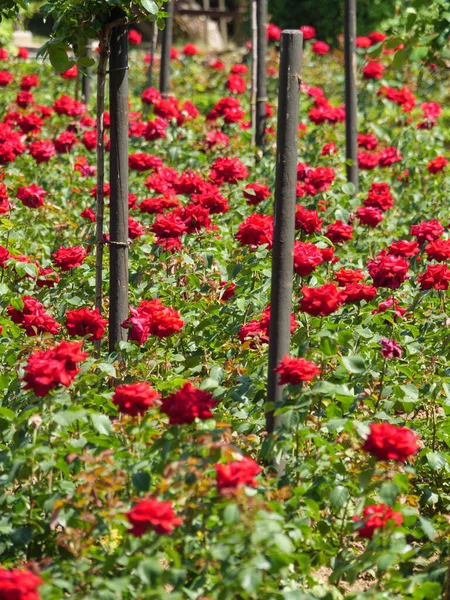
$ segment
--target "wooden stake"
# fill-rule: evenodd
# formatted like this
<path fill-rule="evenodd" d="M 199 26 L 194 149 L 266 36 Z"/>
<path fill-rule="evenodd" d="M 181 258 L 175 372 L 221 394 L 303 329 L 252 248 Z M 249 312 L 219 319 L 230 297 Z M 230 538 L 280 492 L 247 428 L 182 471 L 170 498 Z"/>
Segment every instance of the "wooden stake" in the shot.
<path fill-rule="evenodd" d="M 265 142 L 266 116 L 267 88 L 267 74 L 266 70 L 267 42 L 267 0 L 256 0 L 257 7 L 257 13 L 256 17 L 257 23 L 257 78 L 256 109 L 256 145 L 264 150 Z"/>
<path fill-rule="evenodd" d="M 163 97 L 167 97 L 169 95 L 170 85 L 170 66 L 171 60 L 170 55 L 173 36 L 173 29 L 174 11 L 175 5 L 174 0 L 168 0 L 165 10 L 169 13 L 169 17 L 165 21 L 165 27 L 163 31 L 162 40 L 160 74 L 160 92 Z"/>
<path fill-rule="evenodd" d="M 357 151 L 357 99 L 356 76 L 356 0 L 344 0 L 344 40 L 345 62 L 345 87 L 346 137 L 346 160 L 350 162 L 347 166 L 347 181 L 353 183 L 356 195 L 358 191 L 358 174 Z"/>
<path fill-rule="evenodd" d="M 278 110 L 275 199 L 274 212 L 274 229 L 272 257 L 271 309 L 270 314 L 268 380 L 267 393 L 267 401 L 275 406 L 266 413 L 266 428 L 271 435 L 281 426 L 281 416 L 274 415 L 282 400 L 283 394 L 283 386 L 278 385 L 278 376 L 274 370 L 282 358 L 290 352 L 290 326 L 292 306 L 293 274 L 293 256 L 295 236 L 295 214 L 298 150 L 298 138 L 300 83 L 303 35 L 299 30 L 284 30 L 281 35 L 281 47 Z"/>
<path fill-rule="evenodd" d="M 122 328 L 121 323 L 128 317 L 128 27 L 123 24 L 114 28 L 111 35 L 110 74 L 110 107 L 111 123 L 110 127 L 111 137 L 110 164 L 110 307 L 109 330 L 109 348 L 112 353 L 117 343 L 126 339 L 126 330 Z"/>

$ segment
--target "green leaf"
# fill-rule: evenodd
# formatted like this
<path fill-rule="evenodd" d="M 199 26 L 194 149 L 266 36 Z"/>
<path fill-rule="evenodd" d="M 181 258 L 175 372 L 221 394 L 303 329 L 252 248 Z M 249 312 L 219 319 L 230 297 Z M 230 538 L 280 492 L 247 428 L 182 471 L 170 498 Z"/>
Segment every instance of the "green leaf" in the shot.
<path fill-rule="evenodd" d="M 330 500 L 331 504 L 335 509 L 339 510 L 344 506 L 348 499 L 350 495 L 348 489 L 343 486 L 339 485 L 332 490 L 330 496 Z"/>
<path fill-rule="evenodd" d="M 142 582 L 147 585 L 152 585 L 157 577 L 163 572 L 164 568 L 162 564 L 158 560 L 150 559 L 143 559 L 139 564 L 136 571 Z"/>
<path fill-rule="evenodd" d="M 142 492 L 146 492 L 149 490 L 151 481 L 150 475 L 144 471 L 143 471 L 132 474 L 132 481 L 133 485 L 137 491 Z"/>
<path fill-rule="evenodd" d="M 405 63 L 409 55 L 409 50 L 407 49 L 399 49 L 395 54 L 393 59 L 392 66 L 396 69 L 401 69 Z"/>
<path fill-rule="evenodd" d="M 111 377 L 116 377 L 116 370 L 115 368 L 112 364 L 103 362 L 96 365 L 100 372 L 104 373 Z"/>
<path fill-rule="evenodd" d="M 239 507 L 235 504 L 229 504 L 225 509 L 223 514 L 223 518 L 225 523 L 230 524 L 237 523 L 240 519 L 240 514 Z"/>
<path fill-rule="evenodd" d="M 344 356 L 340 359 L 344 367 L 351 373 L 363 373 L 366 369 L 365 361 L 361 356 L 357 355 L 353 355 L 345 357 Z"/>
<path fill-rule="evenodd" d="M 439 452 L 429 452 L 426 456 L 428 462 L 430 467 L 434 471 L 440 471 L 448 465 L 447 457 L 446 459 L 445 455 Z"/>
<path fill-rule="evenodd" d="M 49 58 L 52 66 L 56 71 L 60 72 L 64 72 L 74 64 L 73 62 L 69 60 L 66 50 L 62 46 L 58 45 L 50 45 L 48 50 L 49 52 Z"/>
<path fill-rule="evenodd" d="M 156 3 L 152 0 L 142 0 L 142 7 L 148 12 L 153 15 L 157 14 L 159 10 L 159 8 Z"/>
<path fill-rule="evenodd" d="M 436 532 L 433 526 L 429 520 L 421 516 L 419 516 L 419 518 L 420 524 L 426 536 L 432 541 L 436 538 Z"/>
<path fill-rule="evenodd" d="M 355 187 L 353 183 L 351 182 L 350 182 L 343 184 L 341 187 L 342 192 L 347 195 L 352 196 L 355 192 Z"/>
<path fill-rule="evenodd" d="M 108 416 L 100 414 L 92 414 L 91 417 L 93 424 L 95 428 L 99 434 L 108 435 L 112 432 L 112 425 L 110 420 Z"/>
<path fill-rule="evenodd" d="M 10 421 L 13 421 L 15 418 L 15 414 L 12 410 L 5 407 L 0 407 L 0 418 Z"/>
<path fill-rule="evenodd" d="M 394 36 L 389 38 L 385 41 L 385 47 L 388 49 L 393 49 L 400 45 L 403 41 L 401 37 L 395 36 Z"/>
<path fill-rule="evenodd" d="M 414 62 L 419 62 L 423 60 L 428 54 L 429 50 L 428 51 L 428 47 L 422 46 L 418 46 L 412 50 L 410 57 L 410 60 Z"/>

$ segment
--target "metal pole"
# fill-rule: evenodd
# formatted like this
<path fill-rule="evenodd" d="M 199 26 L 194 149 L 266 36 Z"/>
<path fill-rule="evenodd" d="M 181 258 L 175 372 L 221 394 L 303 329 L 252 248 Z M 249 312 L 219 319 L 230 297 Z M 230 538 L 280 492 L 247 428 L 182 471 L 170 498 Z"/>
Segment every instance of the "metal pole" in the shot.
<path fill-rule="evenodd" d="M 110 113 L 111 117 L 110 182 L 110 306 L 109 329 L 109 346 L 110 352 L 114 351 L 116 343 L 126 339 L 126 331 L 120 325 L 128 317 L 128 27 L 123 24 L 114 28 L 111 35 L 110 74 Z"/>
<path fill-rule="evenodd" d="M 264 148 L 265 144 L 266 114 L 267 90 L 267 81 L 266 83 L 267 73 L 266 59 L 267 53 L 267 0 L 257 0 L 256 14 L 257 22 L 257 82 L 256 105 L 256 145 L 261 148 Z"/>
<path fill-rule="evenodd" d="M 274 212 L 274 231 L 272 255 L 271 309 L 270 314 L 267 401 L 274 404 L 275 411 L 280 404 L 283 394 L 283 386 L 278 385 L 278 375 L 273 371 L 285 355 L 290 353 L 290 326 L 292 306 L 293 274 L 293 253 L 295 237 L 295 217 L 298 145 L 299 104 L 300 96 L 300 78 L 303 40 L 303 34 L 297 30 L 284 30 L 281 35 L 277 138 L 275 199 Z M 266 413 L 266 429 L 271 435 L 281 424 L 281 416 L 275 416 L 273 408 Z"/>
<path fill-rule="evenodd" d="M 164 8 L 170 14 L 165 21 L 165 27 L 163 31 L 162 40 L 160 74 L 160 93 L 164 96 L 168 96 L 170 87 L 170 52 L 172 44 L 173 32 L 173 24 L 174 16 L 175 0 L 169 0 Z"/>
<path fill-rule="evenodd" d="M 345 15 L 344 20 L 345 71 L 345 101 L 346 123 L 346 160 L 348 161 L 347 168 L 347 180 L 355 185 L 355 195 L 358 191 L 358 174 L 357 151 L 357 99 L 356 76 L 356 0 L 344 0 Z"/>
<path fill-rule="evenodd" d="M 150 60 L 147 73 L 147 87 L 152 87 L 153 83 L 153 71 L 154 59 L 156 51 L 158 32 L 156 21 L 152 22 L 152 32 L 151 43 L 150 56 Z"/>

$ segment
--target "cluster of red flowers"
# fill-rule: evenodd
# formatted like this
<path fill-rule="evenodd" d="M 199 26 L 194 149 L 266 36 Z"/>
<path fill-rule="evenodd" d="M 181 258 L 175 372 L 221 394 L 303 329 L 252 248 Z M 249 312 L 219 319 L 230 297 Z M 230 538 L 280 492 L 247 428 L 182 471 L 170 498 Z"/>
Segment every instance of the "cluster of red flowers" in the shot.
<path fill-rule="evenodd" d="M 45 332 L 53 334 L 57 334 L 60 328 L 60 326 L 55 319 L 48 314 L 41 303 L 37 300 L 29 296 L 24 296 L 22 299 L 23 306 L 20 310 L 10 305 L 7 309 L 9 316 L 14 323 L 20 324 L 21 328 L 25 330 L 27 336 L 32 337 Z"/>
<path fill-rule="evenodd" d="M 40 350 L 29 356 L 25 369 L 25 375 L 23 379 L 26 383 L 25 389 L 31 389 L 37 396 L 42 397 L 46 396 L 50 391 L 60 385 L 69 386 L 72 381 L 80 370 L 77 364 L 84 361 L 88 357 L 88 353 L 80 351 L 84 342 L 69 342 L 63 341 L 53 348 L 46 350 Z"/>
<path fill-rule="evenodd" d="M 14 569 L 10 570 L 0 567 L 0 600 L 40 600 L 40 596 L 38 588 L 44 583 L 42 579 L 33 572 L 27 569 Z"/>
<path fill-rule="evenodd" d="M 162 338 L 166 338 L 180 331 L 184 324 L 180 317 L 178 311 L 163 305 L 161 301 L 157 299 L 149 300 L 142 300 L 137 309 L 130 308 L 130 316 L 122 323 L 122 327 L 129 330 L 128 336 L 130 340 L 136 341 L 140 345 L 144 344 L 150 335 Z"/>

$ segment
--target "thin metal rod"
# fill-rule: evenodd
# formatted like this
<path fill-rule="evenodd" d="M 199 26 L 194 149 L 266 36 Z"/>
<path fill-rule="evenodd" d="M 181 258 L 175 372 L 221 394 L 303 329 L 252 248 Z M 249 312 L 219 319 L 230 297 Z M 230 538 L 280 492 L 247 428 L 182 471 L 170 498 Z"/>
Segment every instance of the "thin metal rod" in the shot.
<path fill-rule="evenodd" d="M 265 143 L 267 88 L 267 68 L 266 64 L 267 48 L 267 0 L 256 0 L 257 4 L 257 13 L 256 17 L 257 21 L 257 75 L 256 114 L 256 146 L 264 149 Z"/>
<path fill-rule="evenodd" d="M 147 75 L 147 87 L 152 87 L 153 83 L 153 73 L 154 59 L 156 51 L 158 35 L 158 30 L 157 25 L 155 20 L 152 24 L 152 34 L 151 41 L 150 58 Z"/>
<path fill-rule="evenodd" d="M 110 162 L 110 305 L 109 332 L 109 346 L 110 352 L 114 351 L 115 347 L 118 342 L 126 339 L 126 330 L 122 328 L 121 323 L 128 317 L 128 68 L 128 27 L 122 25 L 112 29 L 111 40 L 110 69 L 110 109 L 111 123 L 110 127 L 111 137 Z"/>
<path fill-rule="evenodd" d="M 85 104 L 89 106 L 91 98 L 91 74 L 92 70 L 91 67 L 84 67 L 83 70 L 86 71 L 81 74 L 81 83 L 82 99 Z M 89 57 L 91 56 L 91 52 L 90 43 L 86 38 L 84 52 L 84 56 Z"/>
<path fill-rule="evenodd" d="M 358 175 L 357 152 L 357 98 L 356 75 L 356 0 L 344 0 L 344 33 L 345 79 L 346 145 L 347 175 L 347 180 L 355 185 L 355 195 L 358 191 Z"/>
<path fill-rule="evenodd" d="M 174 0 L 169 0 L 164 10 L 170 14 L 165 21 L 165 27 L 163 31 L 162 40 L 160 74 L 160 92 L 162 96 L 166 96 L 169 94 L 170 86 L 170 61 L 171 63 L 170 53 L 172 44 L 173 32 L 173 25 L 175 4 Z"/>
<path fill-rule="evenodd" d="M 273 371 L 285 355 L 290 353 L 290 326 L 292 306 L 293 274 L 293 255 L 295 236 L 295 216 L 298 146 L 298 135 L 301 67 L 303 36 L 299 30 L 284 30 L 281 35 L 281 46 L 278 111 L 275 198 L 274 213 L 274 231 L 272 257 L 271 303 L 269 337 L 269 354 L 267 399 L 268 403 L 274 403 L 274 407 L 266 412 L 266 428 L 271 435 L 281 426 L 281 416 L 273 414 L 282 402 L 283 386 L 278 385 L 278 375 Z"/>

